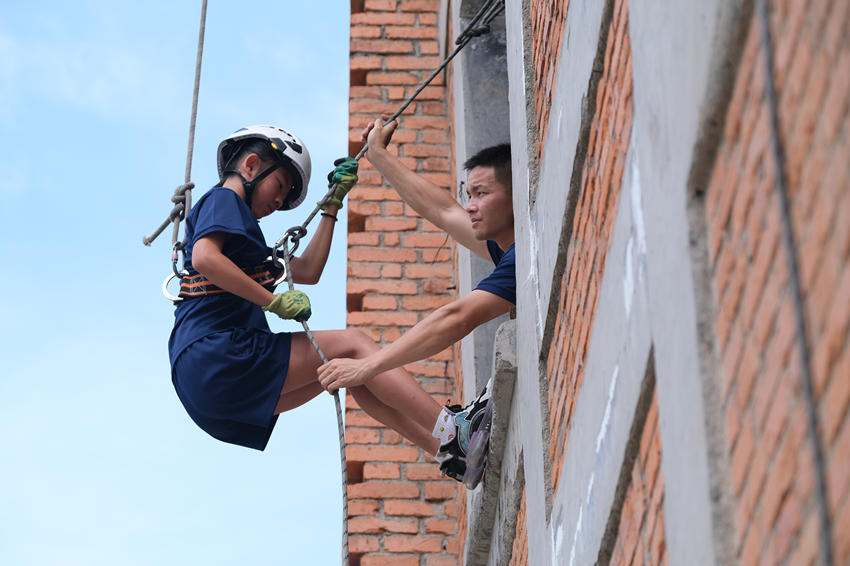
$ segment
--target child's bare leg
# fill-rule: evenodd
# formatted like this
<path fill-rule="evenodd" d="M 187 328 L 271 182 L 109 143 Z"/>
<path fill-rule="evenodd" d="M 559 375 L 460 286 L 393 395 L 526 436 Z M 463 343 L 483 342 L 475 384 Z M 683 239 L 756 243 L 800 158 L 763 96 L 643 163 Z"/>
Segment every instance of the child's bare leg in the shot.
<path fill-rule="evenodd" d="M 424 428 L 395 409 L 383 403 L 378 399 L 364 386 L 350 388 L 349 391 L 363 410 L 368 414 L 382 423 L 392 428 L 433 456 L 439 448 L 439 441 L 431 434 L 432 428 Z"/>
<path fill-rule="evenodd" d="M 427 393 L 409 373 L 399 368 L 378 375 L 363 386 L 375 400 L 365 398 L 362 407 L 372 416 L 389 426 L 432 453 L 430 440 L 423 439 L 420 431 L 424 429 L 429 436 L 442 407 Z M 288 374 L 277 409 L 286 410 L 299 405 L 315 396 L 322 390 L 317 381 L 317 369 L 321 362 L 308 338 L 302 333 L 293 334 Z M 363 333 L 355 330 L 317 331 L 313 336 L 328 359 L 340 357 L 361 358 L 378 349 L 377 345 Z M 371 415 L 370 410 L 380 413 Z"/>

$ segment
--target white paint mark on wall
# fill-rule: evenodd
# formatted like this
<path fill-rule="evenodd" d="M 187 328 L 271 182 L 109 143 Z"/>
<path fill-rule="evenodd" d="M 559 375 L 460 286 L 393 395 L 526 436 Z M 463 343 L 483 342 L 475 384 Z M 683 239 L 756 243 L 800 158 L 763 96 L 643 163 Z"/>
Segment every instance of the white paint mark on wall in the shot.
<path fill-rule="evenodd" d="M 647 252 L 645 225 L 643 216 L 642 199 L 642 192 L 640 180 L 639 159 L 637 148 L 632 140 L 630 153 L 632 154 L 631 165 L 632 181 L 630 189 L 632 218 L 638 245 L 638 255 L 645 256 Z"/>
<path fill-rule="evenodd" d="M 619 376 L 619 364 L 614 369 L 609 387 L 607 401 L 596 439 L 594 460 L 597 467 L 605 465 L 604 460 L 601 456 L 603 447 L 610 428 L 610 421 L 613 410 Z M 577 550 L 581 550 L 583 525 L 586 508 L 589 522 L 593 520 L 595 471 L 592 471 L 586 489 L 586 499 L 580 507 L 571 549 L 569 562 L 570 566 L 575 566 Z M 553 540 L 553 564 L 561 564 L 557 559 L 560 553 L 555 554 L 555 546 Z"/>
<path fill-rule="evenodd" d="M 632 225 L 631 234 L 626 247 L 623 283 L 624 304 L 627 320 L 630 316 L 634 299 L 634 294 L 639 282 L 645 280 L 647 246 L 646 242 L 645 229 L 642 207 L 642 195 L 640 179 L 638 152 L 632 139 L 630 152 L 631 180 L 629 191 Z"/>
<path fill-rule="evenodd" d="M 556 518 L 552 523 L 552 559 L 551 564 L 555 565 L 560 563 L 559 562 L 558 558 L 562 551 L 563 547 L 564 531 L 563 508 L 561 508 Z"/>
<path fill-rule="evenodd" d="M 540 289 L 538 272 L 539 270 L 538 262 L 539 254 L 539 248 L 536 234 L 543 234 L 542 226 L 538 227 L 536 219 L 533 215 L 529 222 L 530 235 L 529 244 L 531 254 L 529 274 L 526 280 L 526 284 L 531 286 L 534 291 L 536 299 L 538 312 L 536 314 L 536 318 L 535 323 L 537 331 L 537 343 L 542 342 L 544 327 L 545 313 Z"/>
<path fill-rule="evenodd" d="M 614 369 L 613 375 L 609 387 L 608 398 L 597 438 L 595 452 L 596 450 L 597 457 L 601 451 L 603 442 L 604 441 L 610 427 L 610 418 L 612 412 L 619 372 L 619 364 Z"/>
<path fill-rule="evenodd" d="M 574 533 L 572 548 L 571 547 L 569 566 L 575 566 L 576 550 L 580 535 L 582 531 L 583 515 L 583 506 L 579 508 L 579 513 L 577 521 L 576 529 Z M 552 563 L 557 564 L 557 561 Z"/>
<path fill-rule="evenodd" d="M 627 320 L 630 316 L 632 305 L 632 300 L 634 293 L 634 289 L 633 262 L 632 257 L 634 245 L 634 238 L 633 236 L 629 238 L 626 249 L 625 258 L 624 277 L 623 282 L 624 306 Z"/>

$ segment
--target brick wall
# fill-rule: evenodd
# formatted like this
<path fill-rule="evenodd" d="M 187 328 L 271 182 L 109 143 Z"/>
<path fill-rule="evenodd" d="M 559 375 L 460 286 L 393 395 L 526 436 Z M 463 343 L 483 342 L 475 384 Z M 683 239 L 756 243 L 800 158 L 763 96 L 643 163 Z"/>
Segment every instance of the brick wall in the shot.
<path fill-rule="evenodd" d="M 817 504 L 814 494 L 815 472 L 812 445 L 807 437 L 806 402 L 803 394 L 801 356 L 796 339 L 795 320 L 776 183 L 776 164 L 770 152 L 770 132 L 764 90 L 764 56 L 759 43 L 759 22 L 753 19 L 725 126 L 724 137 L 707 195 L 706 208 L 717 310 L 716 332 L 737 517 L 737 552 L 742 564 L 781 561 L 791 555 L 793 563 L 810 563 L 819 552 Z M 847 332 L 850 321 L 850 199 L 848 133 L 848 95 L 850 88 L 850 48 L 848 22 L 850 6 L 847 2 L 800 2 L 770 1 L 782 142 L 787 152 L 786 174 L 792 198 L 793 234 L 799 253 L 807 332 L 826 470 L 828 504 L 836 564 L 847 564 L 850 552 L 850 476 L 845 469 L 850 457 L 850 378 L 850 351 Z"/>
<path fill-rule="evenodd" d="M 622 510 L 615 544 L 610 563 L 614 566 L 625 566 L 643 564 L 667 564 L 665 549 L 665 528 L 663 512 L 664 483 L 660 465 L 661 461 L 661 449 L 659 433 L 657 394 L 653 394 L 652 403 L 646 417 L 640 439 L 639 452 L 632 468 L 631 477 Z"/>
<path fill-rule="evenodd" d="M 393 432 L 366 416 L 349 395 L 346 399 L 347 454 L 349 459 L 350 541 L 353 565 L 412 565 L 445 566 L 458 564 L 459 545 L 457 539 L 459 484 L 442 478 L 431 458 Z M 389 344 L 431 311 L 454 298 L 452 242 L 403 203 L 365 159 L 361 163 L 360 181 L 349 197 L 348 273 L 347 294 L 348 325 L 363 330 L 380 344 Z M 439 62 L 437 36 L 438 0 L 361 0 L 352 2 L 351 30 L 350 155 L 360 150 L 360 130 L 381 113 L 393 113 Z M 429 86 L 406 111 L 390 146 L 408 167 L 448 190 L 452 183 L 451 130 L 442 75 Z M 407 367 L 440 402 L 456 396 L 453 391 L 454 358 L 450 349 Z"/>
<path fill-rule="evenodd" d="M 538 158 L 542 155 L 549 117 L 549 111 L 554 88 L 563 32 L 570 0 L 531 0 L 529 7 L 532 30 L 532 57 L 534 65 L 534 103 L 538 136 L 537 145 Z"/>
<path fill-rule="evenodd" d="M 605 53 L 604 70 L 596 94 L 596 111 L 591 125 L 588 149 L 570 238 L 564 245 L 567 251 L 565 273 L 558 288 L 558 316 L 547 361 L 547 373 L 549 377 L 550 443 L 553 489 L 557 489 L 577 394 L 582 382 L 593 322 L 620 191 L 632 124 L 632 86 L 631 53 L 629 45 L 627 3 L 623 0 L 617 0 L 615 7 Z"/>

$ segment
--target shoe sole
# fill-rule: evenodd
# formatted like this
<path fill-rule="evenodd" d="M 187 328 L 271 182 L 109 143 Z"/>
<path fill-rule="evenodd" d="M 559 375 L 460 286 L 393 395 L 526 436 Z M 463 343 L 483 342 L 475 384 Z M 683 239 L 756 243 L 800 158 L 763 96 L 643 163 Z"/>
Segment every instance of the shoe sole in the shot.
<path fill-rule="evenodd" d="M 462 481 L 465 486 L 469 489 L 475 489 L 480 483 L 484 473 L 485 468 L 486 467 L 482 466 L 478 468 L 474 468 L 467 467 L 466 471 L 463 476 Z"/>
<path fill-rule="evenodd" d="M 466 464 L 467 468 L 463 478 L 463 483 L 470 489 L 477 486 L 483 474 L 486 462 L 487 452 L 492 424 L 493 408 L 493 402 L 490 398 L 486 407 L 480 424 L 478 428 L 473 434 L 467 447 Z"/>

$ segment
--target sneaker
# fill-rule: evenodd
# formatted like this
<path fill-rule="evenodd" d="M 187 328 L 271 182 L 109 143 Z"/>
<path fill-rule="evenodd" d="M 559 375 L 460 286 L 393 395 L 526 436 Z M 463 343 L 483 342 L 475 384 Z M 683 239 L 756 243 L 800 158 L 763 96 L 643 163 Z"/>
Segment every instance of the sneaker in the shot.
<path fill-rule="evenodd" d="M 436 459 L 441 463 L 440 467 L 444 474 L 464 483 L 468 488 L 473 489 L 480 483 L 486 464 L 493 411 L 493 402 L 491 396 L 491 382 L 488 382 L 481 394 L 475 400 L 465 407 L 454 405 L 446 407 L 453 413 L 457 430 L 455 437 L 449 442 L 441 446 Z"/>

